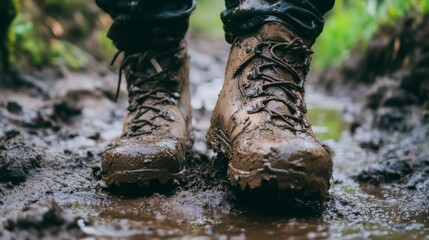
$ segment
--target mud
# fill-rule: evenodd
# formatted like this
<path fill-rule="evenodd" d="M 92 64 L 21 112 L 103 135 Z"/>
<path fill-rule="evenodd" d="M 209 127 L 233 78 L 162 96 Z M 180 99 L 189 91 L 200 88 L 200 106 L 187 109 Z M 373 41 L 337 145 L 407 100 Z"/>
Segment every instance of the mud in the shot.
<path fill-rule="evenodd" d="M 27 174 L 36 169 L 40 167 L 42 157 L 33 149 L 25 144 L 22 139 L 14 135 L 19 135 L 19 132 L 10 131 L 5 134 L 7 135 L 0 140 L 0 182 L 20 182 L 26 180 Z"/>
<path fill-rule="evenodd" d="M 373 163 L 366 169 L 356 175 L 357 180 L 375 185 L 386 184 L 395 184 L 403 188 L 415 189 L 423 193 L 428 197 L 429 186 L 428 182 L 429 136 L 428 113 L 429 91 L 427 77 L 429 70 L 427 62 L 429 29 L 426 24 L 429 19 L 429 15 L 410 13 L 394 26 L 383 26 L 371 41 L 365 51 L 358 46 L 349 59 L 338 69 L 324 73 L 320 79 L 322 85 L 331 87 L 327 90 L 346 93 L 361 101 L 361 106 L 349 111 L 352 119 L 351 133 L 358 144 L 372 155 Z M 363 97 L 356 96 L 367 88 L 367 94 Z M 348 88 L 357 85 L 360 91 L 352 91 Z M 331 83 L 340 79 L 335 86 Z"/>
<path fill-rule="evenodd" d="M 204 140 L 209 124 L 209 118 L 222 84 L 223 74 L 228 47 L 221 42 L 211 42 L 207 40 L 192 40 L 190 52 L 191 58 L 191 87 L 193 112 L 194 146 L 188 152 L 186 161 L 187 179 L 175 189 L 166 189 L 160 193 L 143 192 L 139 189 L 108 190 L 100 179 L 100 155 L 106 147 L 120 135 L 123 121 L 126 111 L 126 93 L 123 87 L 118 104 L 111 101 L 116 85 L 117 75 L 104 68 L 93 66 L 93 72 L 63 74 L 59 76 L 55 73 L 27 76 L 19 80 L 27 84 L 11 84 L 0 87 L 0 134 L 2 146 L 17 146 L 14 151 L 0 149 L 0 156 L 7 155 L 15 164 L 28 165 L 20 181 L 3 180 L 0 184 L 0 238 L 77 238 L 92 237 L 98 239 L 120 238 L 131 239 L 151 238 L 252 239 L 343 239 L 362 238 L 387 239 L 426 239 L 429 234 L 429 216 L 427 191 L 420 187 L 427 183 L 427 172 L 417 171 L 416 164 L 427 164 L 427 159 L 423 161 L 409 161 L 404 157 L 390 158 L 389 168 L 375 167 L 374 163 L 380 163 L 383 155 L 373 149 L 384 149 L 385 135 L 373 130 L 365 141 L 356 138 L 361 126 L 356 127 L 356 113 L 360 106 L 365 106 L 365 98 L 353 99 L 338 96 L 332 97 L 321 94 L 318 86 L 310 84 L 307 89 L 307 99 L 315 131 L 334 152 L 334 174 L 328 200 L 323 204 L 293 200 L 279 203 L 246 195 L 240 195 L 228 184 L 224 173 L 208 150 Z M 415 128 L 415 132 L 397 143 L 393 148 L 403 145 L 416 146 L 414 142 L 424 142 L 428 134 Z M 420 147 L 406 154 L 424 158 L 424 147 Z M 368 181 L 360 181 L 357 174 L 366 171 L 371 173 Z M 371 171 L 388 177 L 373 180 Z M 414 183 L 414 188 L 400 182 L 405 177 L 407 184 Z M 392 134 L 388 140 L 392 142 L 398 139 Z M 219 51 L 209 52 L 216 46 Z M 371 183 L 378 180 L 381 184 L 376 185 Z M 375 147 L 368 148 L 363 142 Z M 330 136 L 327 132 L 338 133 Z M 354 130 L 349 132 L 348 125 Z"/>
<path fill-rule="evenodd" d="M 68 239 L 78 237 L 80 238 L 85 236 L 85 235 L 79 226 L 83 224 L 83 220 L 68 213 L 65 213 L 63 209 L 54 201 L 48 201 L 39 203 L 23 208 L 21 213 L 19 213 L 16 217 L 10 218 L 0 227 L 0 238 L 5 239 L 52 239 L 56 238 L 63 239 Z"/>

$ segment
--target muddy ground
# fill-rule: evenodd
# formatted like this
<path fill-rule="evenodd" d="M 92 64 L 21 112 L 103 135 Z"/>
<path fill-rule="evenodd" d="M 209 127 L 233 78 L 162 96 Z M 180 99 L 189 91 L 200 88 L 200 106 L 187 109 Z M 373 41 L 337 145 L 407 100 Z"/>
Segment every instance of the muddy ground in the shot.
<path fill-rule="evenodd" d="M 124 85 L 118 103 L 112 101 L 117 79 L 117 74 L 97 63 L 91 63 L 88 72 L 69 72 L 65 69 L 27 74 L 19 79 L 1 78 L 0 94 L 0 239 L 42 238 L 149 239 L 262 239 L 429 239 L 428 177 L 429 167 L 428 149 L 429 127 L 420 120 L 419 105 L 411 106 L 408 118 L 415 119 L 413 128 L 406 131 L 388 131 L 374 126 L 372 116 L 379 116 L 369 111 L 367 94 L 348 94 L 344 91 L 328 95 L 324 93 L 324 84 L 307 84 L 307 99 L 315 132 L 333 151 L 335 165 L 329 199 L 323 204 L 293 200 L 279 204 L 267 199 L 258 199 L 240 195 L 230 188 L 222 172 L 217 170 L 211 154 L 203 140 L 209 124 L 209 118 L 222 84 L 228 46 L 221 41 L 198 39 L 191 41 L 191 80 L 194 136 L 195 142 L 187 157 L 187 180 L 175 189 L 154 194 L 134 189 L 126 192 L 108 191 L 100 179 L 100 156 L 106 146 L 119 136 L 126 111 L 127 100 Z M 371 87 L 358 85 L 361 91 L 368 92 Z"/>

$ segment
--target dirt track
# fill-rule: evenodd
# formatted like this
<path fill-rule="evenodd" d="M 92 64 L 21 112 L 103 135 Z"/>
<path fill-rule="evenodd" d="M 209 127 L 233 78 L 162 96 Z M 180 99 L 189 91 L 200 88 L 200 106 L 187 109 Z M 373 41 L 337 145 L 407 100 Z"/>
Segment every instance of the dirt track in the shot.
<path fill-rule="evenodd" d="M 0 90 L 0 208 L 0 238 L 35 238 L 53 236 L 60 238 L 102 237 L 111 238 L 182 238 L 203 237 L 225 239 L 275 239 L 332 238 L 429 239 L 429 224 L 428 195 L 417 188 L 407 188 L 400 183 L 374 185 L 357 183 L 357 175 L 374 163 L 380 155 L 376 151 L 367 149 L 346 130 L 341 135 L 339 139 L 324 141 L 335 153 L 335 166 L 329 200 L 322 205 L 292 201 L 274 209 L 256 206 L 272 204 L 268 200 L 250 199 L 246 196 L 238 196 L 228 185 L 221 172 L 216 171 L 204 141 L 205 132 L 209 124 L 209 117 L 222 84 L 223 72 L 228 49 L 220 43 L 222 51 L 212 52 L 202 51 L 213 43 L 201 41 L 190 51 L 192 68 L 191 77 L 193 98 L 195 143 L 187 158 L 188 180 L 173 191 L 152 194 L 142 193 L 124 196 L 119 193 L 106 191 L 100 179 L 100 155 L 106 146 L 119 136 L 126 107 L 126 92 L 122 89 L 120 101 L 114 104 L 111 100 L 115 87 L 117 75 L 94 63 L 95 73 L 79 73 L 43 74 L 27 76 L 25 81 L 10 83 L 3 81 Z M 322 136 L 333 117 L 335 113 L 343 112 L 344 120 L 337 120 L 333 125 L 348 122 L 364 102 L 364 98 L 352 104 L 350 98 L 330 97 L 314 92 L 316 87 L 309 85 L 307 96 L 310 109 L 323 115 L 327 120 L 318 122 L 314 129 Z M 425 128 L 419 131 L 425 141 L 429 131 Z M 400 174 L 409 174 L 404 169 L 400 167 Z"/>

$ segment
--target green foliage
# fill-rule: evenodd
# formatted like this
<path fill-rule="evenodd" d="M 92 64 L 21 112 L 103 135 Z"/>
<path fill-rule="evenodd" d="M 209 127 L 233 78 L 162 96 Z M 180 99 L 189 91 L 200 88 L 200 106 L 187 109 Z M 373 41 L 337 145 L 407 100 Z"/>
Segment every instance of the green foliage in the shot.
<path fill-rule="evenodd" d="M 11 35 L 9 34 L 10 26 L 14 18 L 16 17 L 19 6 L 18 0 L 0 0 L 0 71 L 8 71 L 10 67 L 10 58 L 11 44 L 10 44 L 13 39 Z"/>
<path fill-rule="evenodd" d="M 20 69 L 65 66 L 72 70 L 85 68 L 89 60 L 89 55 L 85 52 L 88 51 L 100 58 L 106 57 L 104 53 L 110 58 L 114 48 L 111 43 L 107 43 L 106 36 L 101 37 L 101 33 L 105 35 L 106 31 L 98 20 L 100 12 L 93 1 L 89 3 L 85 0 L 39 0 L 31 1 L 21 0 L 22 8 L 18 16 L 12 24 L 10 33 L 12 58 L 15 67 Z M 92 49 L 83 50 L 84 46 Z M 98 41 L 101 43 L 93 43 L 93 41 Z"/>
<path fill-rule="evenodd" d="M 86 54 L 80 49 L 67 41 L 54 39 L 43 39 L 35 30 L 34 24 L 30 21 L 26 21 L 22 14 L 21 16 L 20 14 L 12 26 L 12 36 L 14 36 L 13 45 L 15 54 L 24 58 L 25 56 L 25 61 L 20 61 L 20 67 L 27 67 L 32 66 L 38 68 L 45 66 L 55 66 L 64 65 L 71 69 L 78 69 L 84 66 L 87 62 Z M 12 60 L 17 61 L 16 57 Z"/>
<path fill-rule="evenodd" d="M 22 15 L 20 13 L 11 28 L 12 30 L 11 34 L 13 38 L 13 56 L 17 53 L 23 53 L 28 58 L 26 59 L 32 66 L 40 67 L 42 63 L 42 45 L 45 45 L 40 39 L 36 37 L 36 34 L 34 30 L 34 26 L 32 22 L 24 20 Z M 13 60 L 13 61 L 17 60 L 15 58 L 14 56 Z"/>
<path fill-rule="evenodd" d="M 97 36 L 96 34 L 97 39 L 97 43 L 99 43 L 98 48 L 99 46 L 99 51 L 110 59 L 117 51 L 116 47 L 113 45 L 112 40 L 111 40 L 107 37 L 108 29 L 107 27 L 101 27 L 97 32 Z"/>
<path fill-rule="evenodd" d="M 50 48 L 47 56 L 47 60 L 50 60 L 49 65 L 54 66 L 59 66 L 64 65 L 68 67 L 69 69 L 74 70 L 80 69 L 88 63 L 88 59 L 86 53 L 80 48 L 69 42 L 62 40 L 52 40 L 50 44 L 52 48 Z"/>
<path fill-rule="evenodd" d="M 191 16 L 190 21 L 190 25 L 191 29 L 198 33 L 205 34 L 216 37 L 223 37 L 224 33 L 222 27 L 223 25 L 220 18 L 220 14 L 224 7 L 224 0 L 197 0 L 197 5 L 196 10 Z"/>
<path fill-rule="evenodd" d="M 351 49 L 357 45 L 365 49 L 368 41 L 374 33 L 380 24 L 393 24 L 403 15 L 411 10 L 429 12 L 429 1 L 425 0 L 356 0 L 336 0 L 336 5 L 330 14 L 328 14 L 324 31 L 319 38 L 315 45 L 315 54 L 313 62 L 316 69 L 323 69 L 328 66 L 333 66 L 337 65 L 349 55 Z"/>

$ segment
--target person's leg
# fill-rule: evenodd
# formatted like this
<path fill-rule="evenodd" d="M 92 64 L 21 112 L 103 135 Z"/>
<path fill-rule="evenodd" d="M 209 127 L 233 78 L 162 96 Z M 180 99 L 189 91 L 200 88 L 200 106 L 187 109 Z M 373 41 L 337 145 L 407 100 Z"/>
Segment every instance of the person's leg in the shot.
<path fill-rule="evenodd" d="M 147 187 L 154 183 L 167 184 L 180 175 L 184 167 L 186 144 L 190 128 L 191 114 L 188 73 L 189 65 L 184 36 L 188 27 L 188 19 L 195 6 L 194 0 L 96 0 L 97 4 L 105 11 L 110 14 L 114 21 L 109 31 L 108 35 L 120 52 L 124 52 L 124 58 L 121 64 L 121 72 L 125 72 L 127 82 L 129 99 L 128 115 L 124 123 L 123 133 L 120 140 L 115 143 L 105 151 L 102 157 L 102 170 L 103 178 L 108 185 L 135 184 Z"/>
<path fill-rule="evenodd" d="M 322 32 L 324 21 L 322 15 L 333 6 L 334 0 L 226 0 L 227 9 L 222 14 L 227 40 L 232 46 L 227 66 L 224 85 L 212 117 L 211 126 L 207 135 L 207 140 L 210 147 L 221 156 L 225 156 L 229 159 L 228 176 L 233 185 L 253 191 L 272 191 L 274 196 L 283 195 L 290 197 L 313 198 L 326 198 L 329 187 L 329 181 L 332 175 L 332 158 L 328 150 L 316 140 L 307 119 L 307 110 L 304 97 L 304 84 L 309 68 L 312 52 L 311 47 L 317 37 Z"/>

